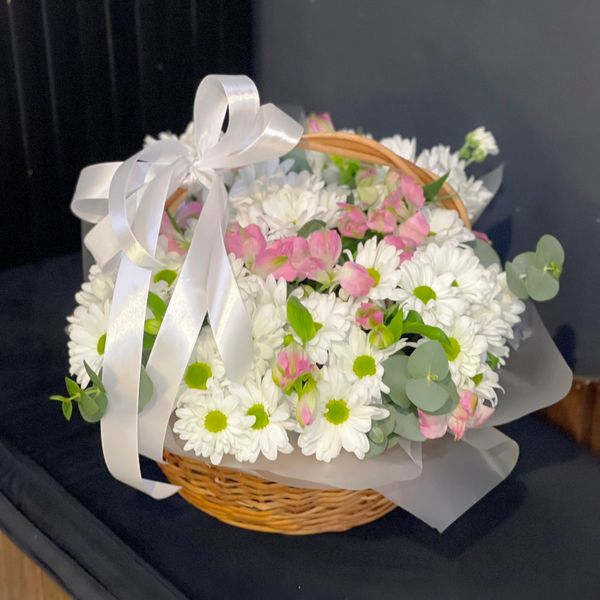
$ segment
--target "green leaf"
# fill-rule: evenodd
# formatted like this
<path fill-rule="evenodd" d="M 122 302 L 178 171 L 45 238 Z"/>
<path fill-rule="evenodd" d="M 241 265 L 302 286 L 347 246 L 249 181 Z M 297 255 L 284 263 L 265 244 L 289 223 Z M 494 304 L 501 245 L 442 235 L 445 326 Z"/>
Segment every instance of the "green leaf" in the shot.
<path fill-rule="evenodd" d="M 439 342 L 444 350 L 449 353 L 452 349 L 451 343 L 447 335 L 440 328 L 423 324 L 417 322 L 407 323 L 405 320 L 404 327 L 404 334 L 416 334 L 430 339 L 430 340 Z"/>
<path fill-rule="evenodd" d="M 163 299 L 153 292 L 149 292 L 147 301 L 147 305 L 150 310 L 156 319 L 162 321 L 167 309 L 167 305 Z"/>
<path fill-rule="evenodd" d="M 535 266 L 531 265 L 527 271 L 526 286 L 530 297 L 534 300 L 540 302 L 549 300 L 555 297 L 559 290 L 560 285 L 557 279 L 550 274 Z"/>
<path fill-rule="evenodd" d="M 365 455 L 365 458 L 375 458 L 381 455 L 386 451 L 387 447 L 387 438 L 381 444 L 377 444 L 369 439 L 369 449 Z"/>
<path fill-rule="evenodd" d="M 169 287 L 173 284 L 177 277 L 177 271 L 169 269 L 163 269 L 154 275 L 153 279 L 156 284 L 161 281 L 165 281 Z"/>
<path fill-rule="evenodd" d="M 171 224 L 175 230 L 175 231 L 181 235 L 184 233 L 182 228 L 180 227 L 172 213 L 167 209 L 165 209 L 165 211 Z"/>
<path fill-rule="evenodd" d="M 449 369 L 448 360 L 445 352 L 440 343 L 436 341 L 428 341 L 418 346 L 410 356 L 407 365 L 409 374 L 415 378 L 427 378 L 440 380 L 445 378 Z"/>
<path fill-rule="evenodd" d="M 418 417 L 412 412 L 393 407 L 388 407 L 388 409 L 394 413 L 395 423 L 394 433 L 405 439 L 412 441 L 423 441 L 426 439 L 420 431 Z"/>
<path fill-rule="evenodd" d="M 393 403 L 404 408 L 410 407 L 410 402 L 406 394 L 405 389 L 406 383 L 409 377 L 407 367 L 408 357 L 402 354 L 398 354 L 390 357 L 384 361 L 382 366 L 384 367 L 383 382 L 390 388 L 389 397 Z"/>
<path fill-rule="evenodd" d="M 498 370 L 500 362 L 499 358 L 495 355 L 489 352 L 488 351 L 486 361 L 488 365 L 491 368 L 495 371 Z"/>
<path fill-rule="evenodd" d="M 99 411 L 99 407 L 95 399 L 90 396 L 89 394 L 82 390 L 79 395 L 78 404 L 79 410 L 82 417 L 85 421 L 91 423 L 96 422 L 101 419 L 101 415 L 98 415 Z"/>
<path fill-rule="evenodd" d="M 426 201 L 430 202 L 434 201 L 437 195 L 443 186 L 449 175 L 449 171 L 442 176 L 436 180 L 428 184 L 423 187 L 423 191 Z"/>
<path fill-rule="evenodd" d="M 397 434 L 393 433 L 391 433 L 388 437 L 387 446 L 387 450 L 391 449 L 392 448 L 398 444 L 402 438 L 402 437 Z"/>
<path fill-rule="evenodd" d="M 448 374 L 446 378 L 438 384 L 448 391 L 448 399 L 439 409 L 431 411 L 430 410 L 424 411 L 429 414 L 434 415 L 443 415 L 450 414 L 459 403 L 459 396 L 455 385 L 453 382 L 450 374 Z"/>
<path fill-rule="evenodd" d="M 404 317 L 403 312 L 400 308 L 396 313 L 388 325 L 388 329 L 392 332 L 395 341 L 399 340 L 402 335 L 404 327 Z"/>
<path fill-rule="evenodd" d="M 448 400 L 450 396 L 448 391 L 441 385 L 427 378 L 422 378 L 418 379 L 411 379 L 407 382 L 406 389 L 406 393 L 413 404 L 425 411 L 432 412 L 441 408 Z"/>
<path fill-rule="evenodd" d="M 326 223 L 318 219 L 314 219 L 306 223 L 298 230 L 297 235 L 301 237 L 306 238 L 312 233 L 316 231 L 322 230 L 327 228 Z"/>
<path fill-rule="evenodd" d="M 98 390 L 103 392 L 105 390 L 99 375 L 92 369 L 86 361 L 84 361 L 84 367 L 91 381 L 93 386 L 97 388 Z"/>
<path fill-rule="evenodd" d="M 380 445 L 384 443 L 386 439 L 386 436 L 380 427 L 374 424 L 368 434 L 369 440 L 378 445 Z"/>
<path fill-rule="evenodd" d="M 153 396 L 154 390 L 153 383 L 146 370 L 144 366 L 141 366 L 140 377 L 139 399 L 138 410 L 141 413 L 145 407 L 151 400 Z"/>
<path fill-rule="evenodd" d="M 148 333 L 149 332 L 144 331 L 143 340 L 143 351 L 148 352 L 152 350 L 154 343 L 156 339 L 156 336 Z"/>
<path fill-rule="evenodd" d="M 72 379 L 68 377 L 65 377 L 65 382 L 67 391 L 69 395 L 74 397 L 78 396 L 81 391 L 81 389 L 77 383 Z"/>
<path fill-rule="evenodd" d="M 144 329 L 145 333 L 153 336 L 157 335 L 162 322 L 163 321 L 155 318 L 153 319 L 147 319 L 144 324 Z"/>
<path fill-rule="evenodd" d="M 505 263 L 506 281 L 509 288 L 520 300 L 527 300 L 529 297 L 524 277 L 522 277 L 515 266 L 510 262 Z"/>
<path fill-rule="evenodd" d="M 66 401 L 62 403 L 62 413 L 64 417 L 67 421 L 71 420 L 73 410 L 73 406 L 71 401 Z"/>
<path fill-rule="evenodd" d="M 296 296 L 290 296 L 287 303 L 287 317 L 290 324 L 304 345 L 315 336 L 317 332 L 313 319 L 309 311 L 302 304 Z"/>
<path fill-rule="evenodd" d="M 536 258 L 535 262 L 538 267 L 543 268 L 552 263 L 561 268 L 564 263 L 565 255 L 563 247 L 557 239 L 552 235 L 546 234 L 540 238 L 536 246 L 536 250 L 535 254 Z"/>
<path fill-rule="evenodd" d="M 409 324 L 423 324 L 423 320 L 421 316 L 417 311 L 411 310 L 410 310 L 407 315 L 405 319 L 405 326 Z"/>
<path fill-rule="evenodd" d="M 69 398 L 66 397 L 61 395 L 51 395 L 49 398 L 50 400 L 55 401 L 62 402 L 69 401 Z"/>
<path fill-rule="evenodd" d="M 377 427 L 380 428 L 383 433 L 386 437 L 390 435 L 393 431 L 395 426 L 395 418 L 391 411 L 389 416 L 382 420 L 377 420 Z"/>
<path fill-rule="evenodd" d="M 473 249 L 476 256 L 477 256 L 484 267 L 488 267 L 495 264 L 499 265 L 501 262 L 499 256 L 490 244 L 478 238 L 467 243 Z"/>

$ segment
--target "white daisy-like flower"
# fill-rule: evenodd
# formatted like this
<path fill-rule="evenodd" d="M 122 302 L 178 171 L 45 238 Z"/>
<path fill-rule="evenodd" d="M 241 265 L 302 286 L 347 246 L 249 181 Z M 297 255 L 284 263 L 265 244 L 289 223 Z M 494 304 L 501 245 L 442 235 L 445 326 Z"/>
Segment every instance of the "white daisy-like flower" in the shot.
<path fill-rule="evenodd" d="M 503 389 L 498 382 L 499 378 L 498 373 L 492 369 L 487 364 L 482 366 L 482 370 L 465 385 L 465 388 L 472 391 L 481 399 L 487 401 L 488 404 L 496 407 L 498 399 L 496 390 L 500 389 L 502 392 Z"/>
<path fill-rule="evenodd" d="M 300 228 L 311 220 L 321 220 L 332 226 L 339 209 L 337 205 L 345 200 L 348 192 L 336 186 L 326 186 L 320 178 L 306 171 L 298 174 L 292 172 L 287 174 L 282 185 L 281 178 L 263 178 L 254 182 L 247 195 L 239 196 L 229 193 L 235 210 L 236 219 L 243 228 L 253 223 L 259 226 L 269 241 L 295 235 Z"/>
<path fill-rule="evenodd" d="M 451 273 L 437 274 L 429 262 L 420 260 L 420 252 L 418 251 L 411 261 L 407 261 L 402 264 L 400 270 L 401 275 L 395 295 L 405 311 L 414 310 L 420 315 L 426 324 L 446 328 L 451 326 L 456 316 L 464 313 L 469 306 L 465 299 L 458 296 L 456 289 L 453 285 L 454 277 Z"/>
<path fill-rule="evenodd" d="M 388 148 L 398 155 L 412 162 L 415 162 L 416 152 L 416 138 L 404 138 L 400 135 L 397 134 L 392 136 L 381 139 L 380 143 Z"/>
<path fill-rule="evenodd" d="M 336 344 L 346 344 L 347 334 L 352 321 L 351 312 L 353 303 L 344 301 L 337 297 L 334 293 L 326 294 L 313 292 L 308 296 L 301 299 L 302 304 L 307 308 L 318 328 L 316 334 L 306 345 L 306 350 L 311 360 L 319 364 L 325 364 L 328 359 L 328 354 Z"/>
<path fill-rule="evenodd" d="M 487 189 L 482 181 L 472 177 L 468 177 L 465 171 L 465 162 L 460 159 L 457 152 L 452 152 L 449 146 L 439 145 L 430 149 L 422 151 L 416 159 L 416 164 L 440 176 L 449 171 L 448 182 L 457 193 L 464 204 L 470 217 L 480 213 L 493 197 L 492 193 Z"/>
<path fill-rule="evenodd" d="M 424 243 L 435 243 L 441 246 L 454 245 L 462 245 L 475 239 L 475 236 L 471 230 L 467 228 L 457 212 L 453 210 L 440 207 L 432 207 L 426 206 L 423 211 L 429 223 L 430 232 Z"/>
<path fill-rule="evenodd" d="M 252 193 L 253 183 L 263 178 L 279 181 L 283 184 L 285 180 L 285 176 L 293 166 L 293 159 L 289 159 L 281 161 L 277 158 L 275 158 L 248 165 L 240 169 L 234 173 L 234 177 L 230 189 L 230 194 L 235 197 L 246 196 Z"/>
<path fill-rule="evenodd" d="M 365 268 L 366 268 L 373 279 L 375 284 L 370 290 L 368 294 L 369 298 L 375 300 L 395 299 L 395 290 L 400 279 L 400 255 L 395 247 L 382 240 L 378 243 L 376 238 L 373 237 L 365 243 L 359 243 L 354 261 Z"/>
<path fill-rule="evenodd" d="M 294 429 L 294 422 L 290 417 L 290 407 L 280 389 L 274 384 L 270 368 L 265 373 L 261 380 L 247 380 L 243 386 L 235 384 L 231 388 L 231 393 L 241 401 L 242 412 L 247 416 L 254 417 L 255 421 L 247 432 L 249 440 L 247 445 L 238 452 L 237 460 L 255 462 L 260 453 L 270 460 L 276 460 L 278 452 L 287 453 L 293 452 L 293 448 L 289 441 L 288 431 Z"/>
<path fill-rule="evenodd" d="M 355 385 L 338 370 L 325 368 L 322 370 L 323 378 L 318 384 L 319 400 L 319 408 L 315 421 L 304 429 L 298 439 L 298 444 L 304 455 L 315 455 L 317 460 L 328 462 L 337 457 L 342 449 L 354 454 L 362 460 L 369 449 L 369 441 L 367 435 L 372 426 L 372 421 L 386 418 L 389 414 L 387 410 L 379 405 L 370 405 L 370 394 L 365 387 Z"/>
<path fill-rule="evenodd" d="M 486 338 L 479 334 L 478 325 L 474 320 L 467 316 L 458 316 L 450 329 L 446 331 L 451 342 L 451 354 L 449 358 L 449 365 L 453 381 L 459 389 L 467 386 L 471 378 L 482 372 L 485 363 L 488 344 Z"/>
<path fill-rule="evenodd" d="M 497 155 L 499 152 L 498 146 L 495 138 L 493 134 L 482 126 L 480 126 L 466 135 L 466 142 L 470 144 L 479 155 L 479 160 L 483 160 L 488 155 Z"/>
<path fill-rule="evenodd" d="M 219 352 L 210 326 L 205 325 L 201 330 L 184 375 L 183 382 L 187 388 L 199 390 L 206 390 L 221 387 L 225 382 L 226 373 L 224 364 Z"/>
<path fill-rule="evenodd" d="M 248 443 L 247 432 L 254 422 L 254 417 L 245 415 L 241 408 L 239 401 L 231 395 L 225 396 L 221 389 L 216 389 L 208 393 L 193 389 L 188 389 L 179 397 L 179 407 L 175 412 L 178 419 L 174 424 L 173 431 L 185 442 L 184 451 L 193 451 L 198 456 L 209 458 L 212 464 L 218 465 L 221 461 L 224 454 L 238 454 Z"/>
<path fill-rule="evenodd" d="M 77 303 L 85 307 L 89 307 L 93 304 L 102 304 L 106 300 L 111 300 L 114 290 L 114 277 L 108 274 L 104 273 L 98 265 L 94 264 L 90 268 L 88 276 L 88 281 L 83 283 L 80 291 L 76 293 L 75 298 Z"/>
<path fill-rule="evenodd" d="M 95 303 L 88 306 L 78 306 L 72 316 L 68 317 L 69 324 L 67 331 L 69 338 L 68 346 L 70 373 L 75 376 L 78 383 L 84 389 L 89 383 L 90 379 L 85 369 L 84 361 L 97 373 L 102 368 L 110 310 L 110 301 L 106 300 L 101 303 Z"/>
<path fill-rule="evenodd" d="M 395 344 L 383 350 L 374 348 L 369 342 L 368 335 L 359 327 L 352 325 L 346 343 L 334 346 L 334 361 L 329 363 L 331 367 L 342 370 L 347 378 L 351 381 L 366 387 L 373 399 L 380 400 L 382 392 L 389 393 L 389 388 L 382 380 L 384 369 L 382 364 L 385 359 L 400 349 L 399 345 Z"/>
<path fill-rule="evenodd" d="M 470 247 L 448 246 L 439 246 L 433 243 L 419 251 L 419 261 L 430 264 L 437 275 L 443 275 L 449 272 L 453 277 L 452 285 L 459 296 L 466 299 L 469 303 L 480 303 L 489 294 L 490 286 L 488 279 L 485 275 L 485 269 L 473 251 Z"/>

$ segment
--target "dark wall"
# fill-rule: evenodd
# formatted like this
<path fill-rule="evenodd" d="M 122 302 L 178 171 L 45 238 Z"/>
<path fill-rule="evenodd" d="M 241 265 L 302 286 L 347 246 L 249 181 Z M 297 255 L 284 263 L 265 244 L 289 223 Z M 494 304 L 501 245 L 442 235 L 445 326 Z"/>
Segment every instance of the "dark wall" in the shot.
<path fill-rule="evenodd" d="M 78 221 L 69 213 L 69 204 L 79 170 L 89 163 L 123 159 L 140 149 L 144 135 L 166 129 L 180 131 L 190 120 L 195 89 L 201 77 L 212 72 L 248 72 L 250 68 L 250 0 L 194 0 L 16 0 L 0 3 L 0 200 L 2 208 L 0 231 L 0 268 L 77 249 L 80 243 Z"/>
<path fill-rule="evenodd" d="M 503 191 L 477 225 L 494 235 L 500 252 L 509 256 L 529 248 L 539 235 L 547 231 L 559 237 L 567 250 L 567 261 L 560 297 L 540 309 L 562 351 L 579 374 L 600 375 L 600 316 L 600 195 L 598 191 L 600 147 L 600 3 L 592 1 L 538 0 L 440 0 L 419 2 L 370 0 L 321 1 L 293 0 L 257 0 L 254 13 L 256 75 L 263 97 L 271 101 L 300 103 L 308 110 L 329 110 L 338 126 L 359 126 L 376 135 L 396 133 L 417 137 L 420 146 L 443 142 L 459 148 L 465 132 L 483 123 L 495 132 L 506 167 Z"/>

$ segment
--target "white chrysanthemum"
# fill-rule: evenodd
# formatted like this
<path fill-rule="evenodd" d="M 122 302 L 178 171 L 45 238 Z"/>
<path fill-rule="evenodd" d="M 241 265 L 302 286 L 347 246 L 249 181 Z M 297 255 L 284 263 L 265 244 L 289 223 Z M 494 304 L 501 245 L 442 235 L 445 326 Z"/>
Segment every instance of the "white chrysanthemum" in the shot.
<path fill-rule="evenodd" d="M 370 395 L 365 387 L 355 385 L 338 370 L 323 368 L 323 379 L 318 383 L 319 403 L 318 411 L 315 421 L 305 428 L 299 436 L 298 443 L 304 455 L 315 455 L 317 460 L 328 462 L 338 456 L 342 448 L 348 452 L 353 453 L 362 460 L 369 449 L 369 441 L 367 435 L 372 426 L 372 421 L 386 418 L 389 414 L 387 410 L 377 405 L 370 405 Z"/>
<path fill-rule="evenodd" d="M 470 217 L 481 212 L 494 195 L 484 186 L 483 181 L 467 176 L 465 169 L 465 162 L 460 159 L 457 152 L 452 153 L 449 146 L 438 145 L 430 149 L 422 151 L 416 159 L 416 164 L 440 176 L 449 171 L 448 182 L 457 193 L 464 204 Z"/>
<path fill-rule="evenodd" d="M 220 355 L 210 326 L 205 325 L 201 330 L 197 341 L 189 361 L 184 377 L 184 382 L 187 387 L 199 390 L 204 390 L 218 388 L 222 386 L 225 380 L 226 373 L 224 364 Z"/>
<path fill-rule="evenodd" d="M 453 380 L 458 388 L 463 388 L 468 385 L 471 378 L 482 372 L 485 363 L 488 344 L 486 338 L 479 334 L 478 325 L 474 320 L 467 316 L 460 316 L 455 319 L 453 326 L 446 332 L 450 340 L 452 352 L 449 358 L 449 365 Z"/>
<path fill-rule="evenodd" d="M 467 134 L 466 138 L 484 158 L 488 155 L 498 155 L 499 151 L 496 140 L 493 134 L 482 126 L 480 126 Z"/>
<path fill-rule="evenodd" d="M 473 251 L 470 247 L 446 246 L 438 246 L 434 244 L 426 247 L 419 251 L 419 262 L 430 264 L 436 274 L 441 276 L 449 272 L 453 277 L 452 285 L 459 296 L 464 298 L 470 303 L 480 303 L 490 293 L 490 285 L 488 280 L 485 276 L 485 269 Z"/>
<path fill-rule="evenodd" d="M 450 328 L 456 316 L 464 313 L 468 307 L 466 300 L 458 296 L 456 288 L 452 286 L 455 277 L 449 272 L 438 276 L 429 262 L 420 260 L 420 252 L 417 252 L 411 261 L 407 261 L 402 264 L 400 270 L 401 274 L 395 296 L 405 311 L 414 310 L 419 313 L 425 324 Z"/>
<path fill-rule="evenodd" d="M 242 227 L 257 223 L 269 241 L 295 235 L 300 228 L 309 221 L 318 219 L 332 226 L 339 210 L 337 204 L 345 200 L 347 192 L 335 186 L 325 186 L 323 180 L 305 171 L 299 174 L 288 173 L 282 183 L 282 178 L 262 178 L 254 182 L 245 195 L 230 194 L 236 218 Z"/>
<path fill-rule="evenodd" d="M 328 354 L 332 349 L 334 345 L 346 343 L 347 333 L 350 327 L 352 319 L 351 315 L 352 303 L 343 301 L 333 293 L 327 294 L 313 292 L 307 297 L 301 298 L 301 302 L 309 311 L 314 321 L 319 327 L 315 336 L 306 344 L 306 350 L 311 359 L 318 364 L 325 364 L 328 358 Z"/>
<path fill-rule="evenodd" d="M 188 388 L 179 399 L 179 408 L 175 411 L 178 419 L 174 424 L 173 431 L 185 442 L 184 451 L 193 451 L 198 456 L 209 458 L 212 464 L 216 465 L 220 463 L 224 454 L 238 454 L 248 443 L 247 432 L 254 422 L 254 418 L 245 415 L 242 411 L 239 401 L 231 395 L 225 396 L 222 390 L 216 389 L 208 393 Z"/>
<path fill-rule="evenodd" d="M 381 139 L 380 143 L 388 148 L 398 155 L 412 162 L 415 162 L 416 152 L 416 138 L 404 138 L 400 135 L 394 135 L 392 136 Z"/>
<path fill-rule="evenodd" d="M 280 160 L 276 158 L 252 164 L 244 167 L 235 172 L 234 178 L 230 188 L 230 194 L 237 197 L 251 195 L 254 182 L 263 178 L 268 178 L 272 180 L 279 180 L 283 186 L 285 180 L 285 176 L 290 170 L 294 163 L 293 159 L 288 159 L 280 162 Z"/>
<path fill-rule="evenodd" d="M 88 281 L 83 283 L 80 291 L 76 293 L 75 298 L 77 303 L 85 307 L 88 307 L 93 304 L 100 304 L 107 300 L 111 300 L 114 290 L 114 277 L 108 274 L 104 273 L 98 265 L 94 264 L 89 270 Z"/>
<path fill-rule="evenodd" d="M 450 244 L 455 245 L 461 245 L 466 243 L 475 239 L 473 232 L 465 226 L 459 215 L 455 210 L 438 207 L 425 207 L 424 213 L 429 223 L 430 229 L 429 236 L 426 238 L 425 243 L 435 243 L 441 246 Z"/>
<path fill-rule="evenodd" d="M 384 350 L 374 348 L 369 342 L 367 333 L 357 326 L 352 325 L 346 343 L 335 346 L 334 351 L 335 360 L 331 368 L 341 369 L 346 377 L 351 381 L 364 386 L 368 389 L 372 398 L 379 400 L 381 396 L 381 392 L 388 393 L 389 389 L 382 379 L 384 372 L 382 362 L 392 354 L 399 350 L 399 345 L 395 344 Z"/>
<path fill-rule="evenodd" d="M 384 241 L 378 243 L 376 238 L 373 237 L 365 243 L 359 243 L 354 261 L 367 269 L 376 284 L 368 292 L 368 297 L 375 300 L 395 299 L 394 292 L 400 278 L 400 256 L 396 248 Z"/>
<path fill-rule="evenodd" d="M 102 367 L 110 309 L 110 300 L 105 300 L 104 302 L 92 304 L 88 306 L 80 306 L 76 308 L 72 316 L 68 317 L 69 325 L 66 329 L 70 339 L 68 343 L 70 373 L 75 376 L 81 387 L 85 388 L 89 383 L 89 377 L 85 369 L 84 362 L 88 364 L 97 374 Z"/>
<path fill-rule="evenodd" d="M 270 460 L 276 460 L 278 452 L 289 453 L 293 451 L 288 436 L 288 431 L 294 429 L 294 422 L 290 417 L 290 410 L 289 405 L 280 390 L 274 383 L 272 377 L 272 372 L 269 368 L 265 373 L 261 381 L 248 380 L 242 385 L 232 385 L 231 390 L 232 394 L 241 401 L 242 413 L 255 419 L 247 433 L 249 439 L 247 445 L 239 450 L 237 460 L 255 462 L 260 453 Z"/>

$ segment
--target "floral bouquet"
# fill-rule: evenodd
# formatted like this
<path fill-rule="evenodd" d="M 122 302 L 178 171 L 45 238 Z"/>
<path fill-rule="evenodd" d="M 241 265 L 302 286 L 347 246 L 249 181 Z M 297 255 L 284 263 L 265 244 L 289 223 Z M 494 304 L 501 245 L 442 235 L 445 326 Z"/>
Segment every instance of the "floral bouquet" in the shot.
<path fill-rule="evenodd" d="M 85 421 L 102 421 L 103 450 L 113 476 L 158 498 L 170 495 L 177 487 L 141 478 L 138 453 L 164 463 L 163 452 L 189 461 L 204 473 L 226 472 L 303 489 L 376 489 L 389 507 L 399 504 L 441 529 L 459 515 L 453 514 L 441 522 L 411 506 L 409 485 L 424 477 L 428 467 L 421 449 L 436 442 L 474 448 L 489 471 L 485 454 L 507 442 L 467 442 L 470 433 L 503 436 L 488 426 L 503 399 L 503 369 L 513 348 L 532 335 L 532 325 L 522 322 L 526 299 L 545 301 L 557 294 L 565 255 L 558 240 L 545 234 L 534 248 L 502 266 L 487 236 L 470 228 L 499 187 L 498 170 L 482 180 L 466 174 L 467 167 L 499 152 L 494 136 L 481 126 L 468 134 L 460 151 L 442 145 L 417 153 L 415 140 L 396 136 L 378 141 L 349 132 L 336 132 L 328 114 L 309 115 L 303 128 L 272 106 L 259 107 L 256 89 L 246 77 L 206 77 L 197 94 L 193 121 L 181 137 L 166 133 L 147 139 L 143 151 L 121 164 L 96 165 L 83 171 L 72 206 L 77 215 L 97 224 L 85 240 L 96 261 L 76 298 L 78 306 L 68 320 L 70 374 L 66 396 L 53 396 L 70 420 L 74 403 Z M 459 514 L 509 473 L 516 459 L 514 450 L 492 481 L 476 472 L 472 478 L 486 480 L 459 510 Z M 568 369 L 562 366 L 561 386 L 541 402 L 555 401 L 568 383 Z M 224 110 L 229 110 L 229 129 L 220 133 Z M 185 477 L 173 478 L 167 463 L 165 471 L 173 482 L 186 487 Z"/>

